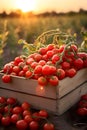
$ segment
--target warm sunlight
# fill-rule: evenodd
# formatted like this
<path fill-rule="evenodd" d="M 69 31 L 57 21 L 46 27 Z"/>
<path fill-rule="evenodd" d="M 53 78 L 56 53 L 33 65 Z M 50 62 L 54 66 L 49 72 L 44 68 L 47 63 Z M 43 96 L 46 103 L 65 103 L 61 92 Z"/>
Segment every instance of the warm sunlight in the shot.
<path fill-rule="evenodd" d="M 34 11 L 35 9 L 35 1 L 33 0 L 25 0 L 21 1 L 23 0 L 18 0 L 16 3 L 16 7 L 24 12 Z"/>

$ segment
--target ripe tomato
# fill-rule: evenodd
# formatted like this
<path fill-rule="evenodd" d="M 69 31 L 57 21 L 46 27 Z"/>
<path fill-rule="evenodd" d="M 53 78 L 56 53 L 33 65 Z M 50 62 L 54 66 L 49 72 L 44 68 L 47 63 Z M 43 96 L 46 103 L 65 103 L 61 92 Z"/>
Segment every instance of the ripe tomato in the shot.
<path fill-rule="evenodd" d="M 25 76 L 26 78 L 30 78 L 32 75 L 32 73 L 29 69 L 27 72 L 26 70 Z"/>
<path fill-rule="evenodd" d="M 86 100 L 87 102 L 87 94 L 85 94 L 81 96 L 81 100 Z"/>
<path fill-rule="evenodd" d="M 54 64 L 60 60 L 60 56 L 57 54 L 56 54 L 52 56 L 52 63 Z"/>
<path fill-rule="evenodd" d="M 77 110 L 77 114 L 81 116 L 83 116 L 87 115 L 87 108 L 83 107 L 82 108 L 78 108 Z"/>
<path fill-rule="evenodd" d="M 55 75 L 57 71 L 56 67 L 51 65 L 50 68 L 50 75 Z"/>
<path fill-rule="evenodd" d="M 42 72 L 42 66 L 41 65 L 37 65 L 34 70 L 34 74 L 41 74 Z"/>
<path fill-rule="evenodd" d="M 40 60 L 38 64 L 42 66 L 44 66 L 46 63 L 46 61 L 44 60 Z"/>
<path fill-rule="evenodd" d="M 23 112 L 23 116 L 30 115 L 31 115 L 31 112 L 28 110 L 24 110 Z"/>
<path fill-rule="evenodd" d="M 42 59 L 42 55 L 38 53 L 34 56 L 35 61 L 38 62 Z"/>
<path fill-rule="evenodd" d="M 47 80 L 44 76 L 40 76 L 38 79 L 38 84 L 43 86 L 47 85 Z"/>
<path fill-rule="evenodd" d="M 0 97 L 0 104 L 2 104 L 6 103 L 6 98 L 1 96 Z"/>
<path fill-rule="evenodd" d="M 39 112 L 39 116 L 47 118 L 48 116 L 48 114 L 46 110 L 40 110 Z"/>
<path fill-rule="evenodd" d="M 2 77 L 2 81 L 5 83 L 7 83 L 11 82 L 11 76 L 6 74 L 5 73 Z"/>
<path fill-rule="evenodd" d="M 15 57 L 14 61 L 14 65 L 18 65 L 19 63 L 24 61 L 24 59 L 19 56 L 20 57 Z"/>
<path fill-rule="evenodd" d="M 61 64 L 62 68 L 62 69 L 66 70 L 64 69 L 69 69 L 70 67 L 70 63 L 69 63 L 65 61 Z"/>
<path fill-rule="evenodd" d="M 46 76 L 50 75 L 50 66 L 48 65 L 44 65 L 42 68 L 42 74 Z"/>
<path fill-rule="evenodd" d="M 47 50 L 47 48 L 43 47 L 39 49 L 39 53 L 42 55 L 46 54 Z"/>
<path fill-rule="evenodd" d="M 12 97 L 8 97 L 7 100 L 7 104 L 14 105 L 17 103 L 17 99 Z"/>
<path fill-rule="evenodd" d="M 12 111 L 13 114 L 17 114 L 22 113 L 23 109 L 22 111 L 22 107 L 18 106 L 15 106 Z"/>
<path fill-rule="evenodd" d="M 39 64 L 35 61 L 31 63 L 31 68 L 33 68 L 33 69 Z"/>
<path fill-rule="evenodd" d="M 75 58 L 74 65 L 77 69 L 82 69 L 83 67 L 83 60 L 81 58 L 77 58 L 76 60 Z"/>
<path fill-rule="evenodd" d="M 26 130 L 28 126 L 27 122 L 26 121 L 22 119 L 23 120 L 18 120 L 16 123 L 16 127 L 20 130 Z"/>
<path fill-rule="evenodd" d="M 29 124 L 29 126 L 30 130 L 38 130 L 39 129 L 39 125 L 38 122 L 34 121 L 31 121 Z"/>
<path fill-rule="evenodd" d="M 18 76 L 23 77 L 24 75 L 25 74 L 23 70 L 21 70 L 18 74 Z"/>
<path fill-rule="evenodd" d="M 65 71 L 64 70 L 60 68 L 61 69 L 57 69 L 57 75 L 59 80 L 63 80 L 61 79 L 65 78 Z"/>
<path fill-rule="evenodd" d="M 54 125 L 51 123 L 45 123 L 43 127 L 43 130 L 55 130 Z"/>
<path fill-rule="evenodd" d="M 17 114 L 12 114 L 11 117 L 11 122 L 15 124 L 19 119 L 19 115 Z"/>
<path fill-rule="evenodd" d="M 49 83 L 53 86 L 57 86 L 59 84 L 59 80 L 57 76 L 51 76 L 49 80 Z"/>
<path fill-rule="evenodd" d="M 33 121 L 33 119 L 31 115 L 26 115 L 24 118 L 24 119 L 27 123 L 31 123 L 29 122 Z"/>
<path fill-rule="evenodd" d="M 3 68 L 3 72 L 6 73 L 10 74 L 12 71 L 13 66 L 9 63 L 8 63 L 6 64 L 5 64 Z"/>
<path fill-rule="evenodd" d="M 70 68 L 67 73 L 67 77 L 68 76 L 71 78 L 75 76 L 76 74 L 76 69 L 72 68 Z"/>
<path fill-rule="evenodd" d="M 29 110 L 31 105 L 27 102 L 23 102 L 21 105 L 22 109 L 25 110 Z"/>
<path fill-rule="evenodd" d="M 39 113 L 38 112 L 34 112 L 32 115 L 33 120 L 36 121 L 40 121 Z"/>
<path fill-rule="evenodd" d="M 17 75 L 19 73 L 21 69 L 20 68 L 19 66 L 14 66 L 13 69 L 13 73 L 14 71 Z"/>
<path fill-rule="evenodd" d="M 76 52 L 78 51 L 78 49 L 77 45 L 73 44 L 70 46 L 70 50 Z"/>
<path fill-rule="evenodd" d="M 26 61 L 26 65 L 32 65 L 30 64 L 35 61 L 34 60 L 33 58 L 28 58 Z"/>
<path fill-rule="evenodd" d="M 29 70 L 29 66 L 27 65 L 26 64 L 23 68 L 24 73 L 25 72 Z"/>
<path fill-rule="evenodd" d="M 47 47 L 47 51 L 51 50 L 55 48 L 55 45 L 53 44 L 49 44 Z"/>
<path fill-rule="evenodd" d="M 4 116 L 6 117 L 2 117 L 1 121 L 2 125 L 6 126 L 10 125 L 11 121 L 10 116 Z"/>
<path fill-rule="evenodd" d="M 51 50 L 47 51 L 46 55 L 47 53 L 47 58 L 49 58 L 50 59 L 53 55 L 54 54 L 52 50 Z"/>
<path fill-rule="evenodd" d="M 11 115 L 12 112 L 12 107 L 11 107 L 8 105 L 7 104 L 4 108 L 4 112 L 6 113 L 10 112 Z"/>

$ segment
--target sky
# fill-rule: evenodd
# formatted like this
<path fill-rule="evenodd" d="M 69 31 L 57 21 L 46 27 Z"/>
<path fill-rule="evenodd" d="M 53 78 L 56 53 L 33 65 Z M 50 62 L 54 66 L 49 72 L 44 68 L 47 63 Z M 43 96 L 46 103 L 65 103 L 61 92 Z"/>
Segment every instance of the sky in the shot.
<path fill-rule="evenodd" d="M 44 12 L 47 11 L 51 11 L 62 12 L 75 11 L 79 11 L 80 8 L 82 8 L 86 10 L 87 10 L 87 0 L 0 0 L 0 12 L 4 10 L 9 11 L 10 11 L 18 9 L 22 10 L 24 12 L 32 11 L 38 13 Z"/>

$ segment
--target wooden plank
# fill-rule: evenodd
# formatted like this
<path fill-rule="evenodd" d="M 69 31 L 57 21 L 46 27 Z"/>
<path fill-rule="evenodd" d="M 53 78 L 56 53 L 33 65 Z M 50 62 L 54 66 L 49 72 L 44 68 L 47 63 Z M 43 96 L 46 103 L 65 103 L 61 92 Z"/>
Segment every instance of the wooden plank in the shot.
<path fill-rule="evenodd" d="M 62 98 L 60 99 L 58 99 L 57 108 L 57 114 L 60 115 L 64 113 L 64 112 L 70 108 L 79 101 L 79 100 L 81 96 L 82 95 L 87 93 L 87 82 L 84 83 L 84 84 L 80 86 L 76 89 Z"/>
<path fill-rule="evenodd" d="M 1 72 L 0 74 L 0 86 L 4 88 L 6 88 L 10 90 L 14 90 L 20 92 L 24 92 L 30 94 L 42 96 L 49 98 L 56 99 L 57 98 L 56 95 L 57 87 L 49 86 L 47 86 L 43 87 L 38 85 L 37 80 L 22 78 L 24 77 L 12 76 L 12 82 L 10 83 L 3 83 L 1 79 L 1 78 L 3 74 Z"/>
<path fill-rule="evenodd" d="M 64 79 L 59 82 L 59 85 L 57 89 L 59 95 L 58 96 L 60 99 L 62 97 L 71 91 L 75 89 L 80 85 L 86 81 L 87 81 L 87 68 L 86 68 L 79 70 L 76 75 L 72 78 L 67 77 L 67 78 Z"/>
<path fill-rule="evenodd" d="M 56 100 L 51 99 L 37 96 L 35 96 L 23 93 L 12 91 L 14 90 L 7 90 L 3 88 L 0 88 L 0 96 L 11 97 L 17 98 L 19 100 L 17 101 L 24 102 L 22 101 L 27 101 L 31 104 L 33 108 L 38 109 L 46 109 L 48 111 L 54 112 L 55 114 L 56 108 Z"/>

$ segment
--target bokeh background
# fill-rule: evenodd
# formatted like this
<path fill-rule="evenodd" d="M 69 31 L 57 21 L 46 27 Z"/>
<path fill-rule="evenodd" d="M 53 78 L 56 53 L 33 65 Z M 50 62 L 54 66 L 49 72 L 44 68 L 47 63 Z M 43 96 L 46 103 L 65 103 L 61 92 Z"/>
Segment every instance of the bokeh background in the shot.
<path fill-rule="evenodd" d="M 38 36 L 44 32 L 52 29 L 56 29 L 58 28 L 63 31 L 67 32 L 71 32 L 72 34 L 77 33 L 77 39 L 79 44 L 81 40 L 81 31 L 86 31 L 87 29 L 87 1 L 85 0 L 61 0 L 62 1 L 58 0 L 0 0 L 0 70 L 4 64 L 11 61 L 12 60 L 17 56 L 21 54 L 21 48 L 18 44 L 18 40 L 21 39 L 23 39 L 29 43 L 33 43 Z"/>

